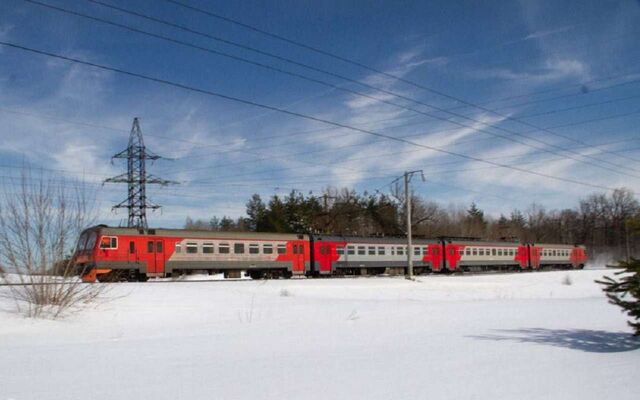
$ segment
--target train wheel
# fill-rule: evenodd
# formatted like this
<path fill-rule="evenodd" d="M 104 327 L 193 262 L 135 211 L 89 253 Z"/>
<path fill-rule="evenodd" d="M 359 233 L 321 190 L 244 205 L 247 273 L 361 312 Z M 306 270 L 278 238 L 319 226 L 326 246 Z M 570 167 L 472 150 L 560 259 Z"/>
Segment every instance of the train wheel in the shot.
<path fill-rule="evenodd" d="M 251 278 L 252 279 L 257 280 L 262 279 L 266 276 L 265 275 L 263 271 L 249 271 L 249 275 Z"/>

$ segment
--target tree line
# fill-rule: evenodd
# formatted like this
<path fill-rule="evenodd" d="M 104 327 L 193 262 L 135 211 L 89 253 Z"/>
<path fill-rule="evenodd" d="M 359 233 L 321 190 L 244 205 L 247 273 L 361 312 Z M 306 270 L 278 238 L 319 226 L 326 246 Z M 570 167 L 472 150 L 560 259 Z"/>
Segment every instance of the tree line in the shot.
<path fill-rule="evenodd" d="M 610 194 L 592 194 L 581 200 L 576 207 L 550 211 L 540 204 L 534 203 L 524 210 L 514 209 L 497 217 L 489 216 L 473 202 L 467 208 L 452 204 L 444 205 L 416 196 L 412 196 L 412 228 L 415 236 L 431 238 L 441 236 L 470 237 L 482 239 L 575 244 L 585 244 L 593 255 L 606 254 L 615 259 L 632 257 L 640 247 L 640 205 L 632 191 L 621 187 Z M 406 231 L 406 218 L 403 198 L 401 194 L 392 195 L 360 193 L 350 189 L 327 188 L 321 195 L 304 194 L 295 190 L 285 196 L 274 195 L 265 201 L 255 193 L 246 204 L 246 216 L 235 219 L 215 216 L 208 220 L 186 218 L 185 228 L 221 231 L 247 231 L 287 233 L 300 232 L 327 234 L 373 236 L 403 236 Z"/>

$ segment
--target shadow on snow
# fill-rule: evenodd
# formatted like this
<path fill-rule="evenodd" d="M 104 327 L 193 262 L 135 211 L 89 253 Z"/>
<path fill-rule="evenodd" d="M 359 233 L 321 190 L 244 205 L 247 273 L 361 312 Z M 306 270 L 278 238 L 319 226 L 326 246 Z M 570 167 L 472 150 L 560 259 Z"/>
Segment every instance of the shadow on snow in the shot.
<path fill-rule="evenodd" d="M 543 344 L 588 352 L 603 353 L 623 352 L 635 350 L 640 348 L 640 338 L 632 336 L 630 333 L 618 332 L 610 332 L 598 330 L 588 330 L 580 329 L 566 330 L 533 328 L 528 329 L 506 330 L 495 330 L 498 334 L 479 335 L 469 336 L 476 339 L 502 341 L 513 341 L 521 343 L 532 343 Z"/>

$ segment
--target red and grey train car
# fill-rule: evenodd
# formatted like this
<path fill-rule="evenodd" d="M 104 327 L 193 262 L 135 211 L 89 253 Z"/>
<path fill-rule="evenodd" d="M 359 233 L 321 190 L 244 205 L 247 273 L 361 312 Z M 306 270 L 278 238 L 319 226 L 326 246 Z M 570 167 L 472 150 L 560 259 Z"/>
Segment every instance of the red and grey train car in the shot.
<path fill-rule="evenodd" d="M 404 273 L 408 258 L 406 241 L 399 238 L 377 238 L 243 232 L 219 232 L 172 229 L 155 229 L 115 228 L 101 225 L 85 230 L 79 239 L 74 261 L 86 281 L 119 279 L 144 280 L 150 277 L 164 277 L 199 271 L 222 273 L 229 277 L 239 277 L 244 270 L 253 278 L 311 275 L 327 276 L 338 275 L 371 275 L 383 273 Z M 492 269 L 536 269 L 544 267 L 581 268 L 587 260 L 584 247 L 558 244 L 521 244 L 510 242 L 488 242 L 472 240 L 448 239 L 427 240 L 416 239 L 411 254 L 416 273 L 448 271 L 462 271 Z"/>

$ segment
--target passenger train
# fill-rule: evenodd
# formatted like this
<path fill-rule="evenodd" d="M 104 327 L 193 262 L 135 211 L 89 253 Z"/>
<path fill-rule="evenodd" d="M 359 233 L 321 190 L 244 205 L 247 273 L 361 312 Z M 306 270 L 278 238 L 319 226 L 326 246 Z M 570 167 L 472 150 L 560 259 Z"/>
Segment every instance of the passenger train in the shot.
<path fill-rule="evenodd" d="M 81 235 L 73 259 L 74 266 L 79 270 L 84 281 L 140 280 L 144 281 L 151 277 L 173 277 L 194 272 L 221 273 L 230 278 L 239 278 L 243 272 L 255 279 L 264 278 L 309 276 L 404 274 L 408 259 L 406 240 L 401 238 L 328 236 L 311 234 L 287 234 L 244 232 L 220 232 L 172 229 L 153 229 L 119 228 L 100 225 L 86 229 Z M 544 268 L 583 268 L 587 258 L 585 246 L 573 245 L 470 240 L 450 238 L 429 239 L 415 239 L 411 252 L 415 273 L 496 270 L 534 270 Z"/>

